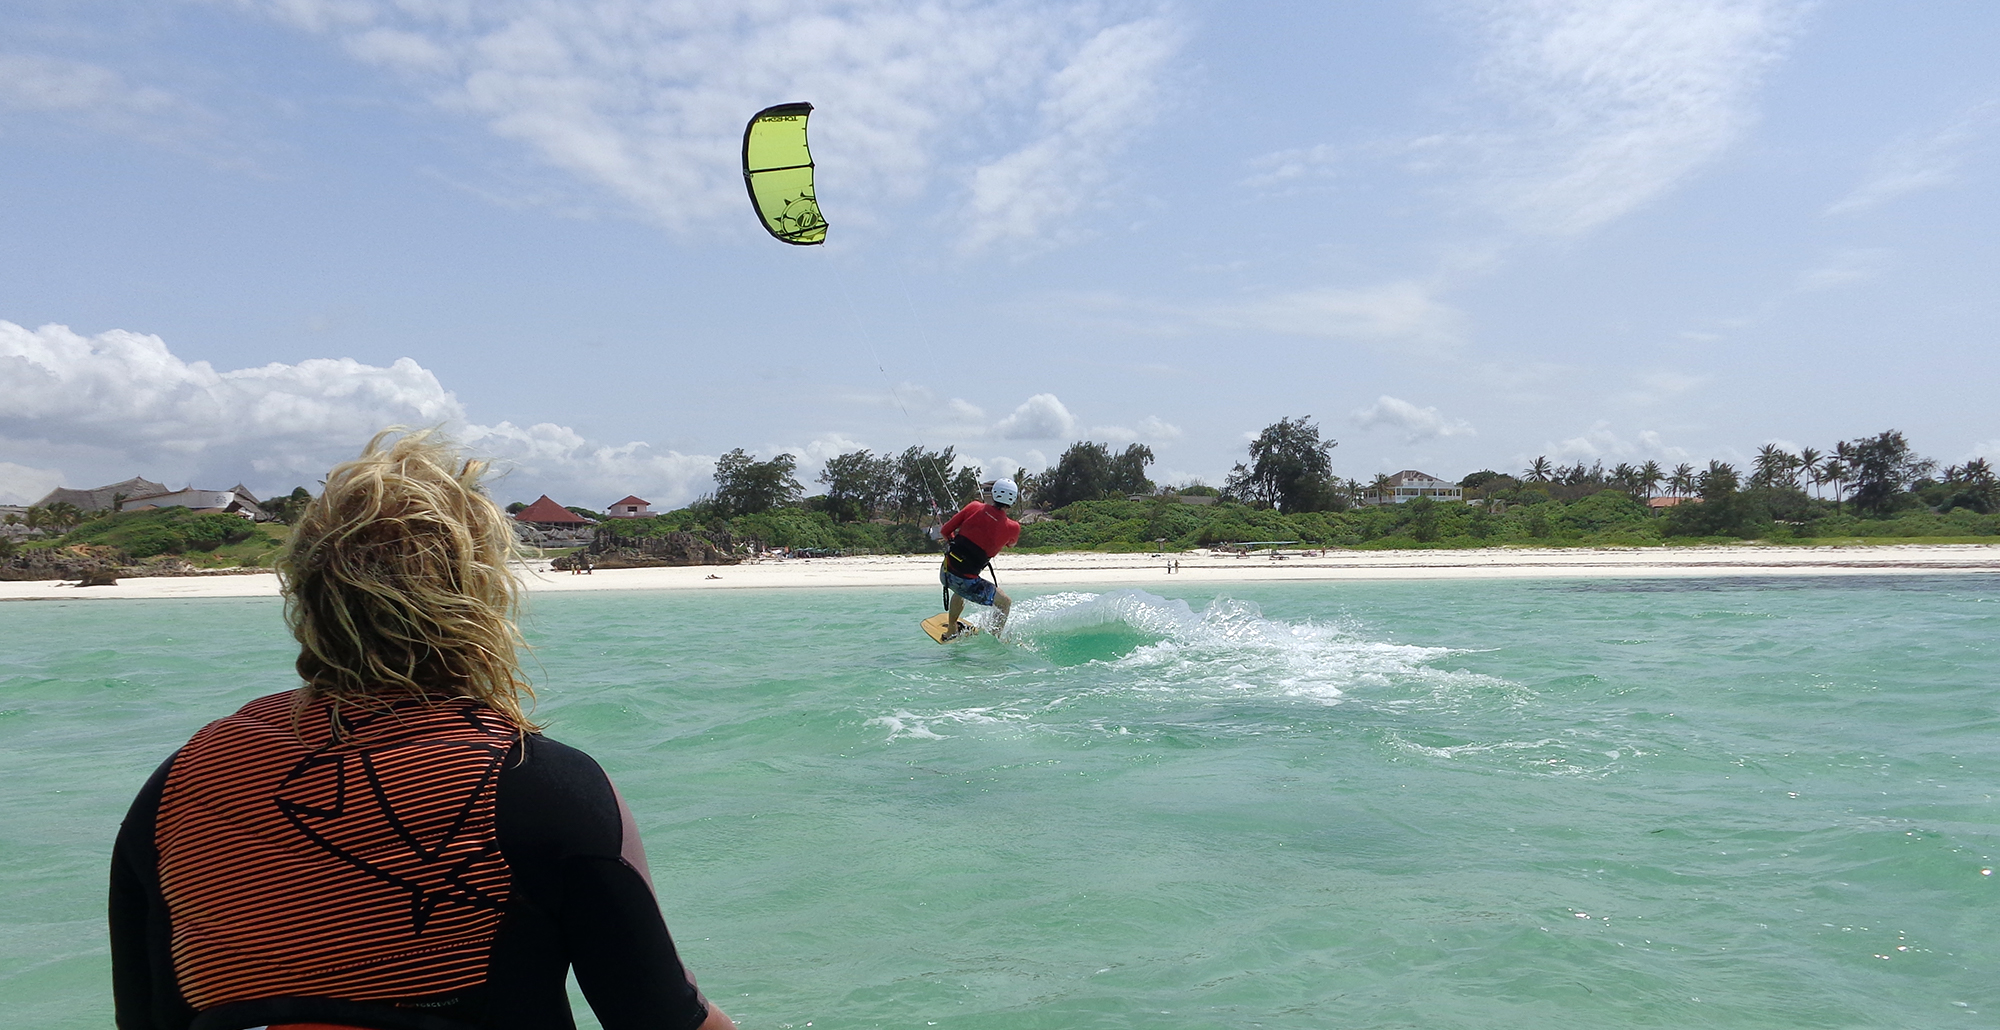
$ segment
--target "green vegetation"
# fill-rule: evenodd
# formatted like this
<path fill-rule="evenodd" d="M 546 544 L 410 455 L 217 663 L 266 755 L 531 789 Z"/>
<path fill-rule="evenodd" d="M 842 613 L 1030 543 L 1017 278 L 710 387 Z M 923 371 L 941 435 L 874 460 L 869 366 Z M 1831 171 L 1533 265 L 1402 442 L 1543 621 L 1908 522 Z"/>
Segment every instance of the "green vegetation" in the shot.
<path fill-rule="evenodd" d="M 129 563 L 164 555 L 176 555 L 204 567 L 267 566 L 289 532 L 282 524 L 258 524 L 238 515 L 193 512 L 179 507 L 104 514 L 84 521 L 63 535 L 22 545 L 22 550 L 89 545 L 110 548 L 122 554 Z"/>
<path fill-rule="evenodd" d="M 1144 474 L 1153 452 L 1136 443 L 1115 454 L 1107 444 L 1079 440 L 1048 471 L 1017 476 L 1027 500 L 1016 508 L 1026 519 L 1019 547 L 1028 551 L 1184 549 L 1258 541 L 1296 541 L 1300 546 L 1386 549 L 1512 546 L 1646 546 L 1750 540 L 1792 543 L 2000 540 L 2000 480 L 1981 458 L 1943 470 L 1915 454 L 1897 430 L 1794 454 L 1772 444 L 1758 450 L 1748 478 L 1724 461 L 1665 469 L 1659 463 L 1561 466 L 1539 456 L 1516 476 L 1485 468 L 1460 480 L 1465 502 L 1418 497 L 1402 504 L 1370 504 L 1390 496 L 1389 476 L 1366 484 L 1334 475 L 1331 454 L 1336 445 L 1304 416 L 1281 419 L 1258 435 L 1222 489 L 1193 484 L 1156 490 Z M 826 493 L 804 498 L 792 454 L 760 462 L 738 448 L 717 463 L 715 495 L 653 518 L 617 521 L 607 531 L 625 539 L 689 532 L 728 552 L 750 544 L 821 552 L 920 553 L 938 550 L 922 531 L 977 494 L 978 470 L 955 467 L 955 452 L 910 448 L 898 455 L 857 451 L 831 458 L 818 478 Z M 1646 502 L 1662 490 L 1678 504 L 1656 509 Z"/>

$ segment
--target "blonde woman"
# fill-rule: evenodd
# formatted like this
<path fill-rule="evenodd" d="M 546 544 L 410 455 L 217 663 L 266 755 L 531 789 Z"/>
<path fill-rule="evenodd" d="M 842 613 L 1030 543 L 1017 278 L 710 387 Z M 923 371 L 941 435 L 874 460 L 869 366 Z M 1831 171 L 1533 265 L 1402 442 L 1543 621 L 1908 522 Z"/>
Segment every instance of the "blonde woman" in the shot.
<path fill-rule="evenodd" d="M 478 483 L 485 469 L 431 433 L 380 434 L 357 459 L 336 467 L 298 522 L 280 569 L 302 686 L 258 700 L 201 730 L 151 777 L 126 817 L 114 851 L 110 912 L 117 1025 L 122 1028 L 460 1030 L 573 1027 L 564 981 L 571 967 L 602 1026 L 734 1030 L 730 1019 L 695 989 L 657 907 L 634 819 L 601 769 L 587 755 L 540 735 L 522 707 L 532 696 L 517 667 L 516 584 L 505 564 L 514 537 Z"/>

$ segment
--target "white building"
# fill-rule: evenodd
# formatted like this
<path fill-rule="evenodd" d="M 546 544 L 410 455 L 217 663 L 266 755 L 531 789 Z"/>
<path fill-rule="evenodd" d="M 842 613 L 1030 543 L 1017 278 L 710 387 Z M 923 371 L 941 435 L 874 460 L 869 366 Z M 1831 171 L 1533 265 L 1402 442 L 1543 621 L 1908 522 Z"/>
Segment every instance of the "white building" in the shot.
<path fill-rule="evenodd" d="M 1463 491 L 1458 485 L 1416 470 L 1404 470 L 1387 477 L 1387 496 L 1368 496 L 1363 500 L 1369 504 L 1401 504 L 1420 497 L 1429 497 L 1437 501 L 1463 501 Z"/>
<path fill-rule="evenodd" d="M 650 508 L 650 502 L 631 494 L 611 504 L 605 513 L 611 518 L 640 518 L 649 517 L 654 514 Z"/>

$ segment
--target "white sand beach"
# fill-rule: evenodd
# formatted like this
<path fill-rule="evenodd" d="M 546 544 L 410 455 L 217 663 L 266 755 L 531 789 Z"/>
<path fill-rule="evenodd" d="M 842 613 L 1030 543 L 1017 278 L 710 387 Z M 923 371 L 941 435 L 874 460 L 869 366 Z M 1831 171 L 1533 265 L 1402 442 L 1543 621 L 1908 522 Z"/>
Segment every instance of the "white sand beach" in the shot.
<path fill-rule="evenodd" d="M 1367 580 L 1752 576 L 1825 576 L 2000 573 L 2000 545 L 1778 546 L 1746 544 L 1733 546 L 1596 549 L 1583 548 L 1377 551 L 1327 550 L 1260 552 L 1247 555 L 1205 551 L 1169 555 L 1076 553 L 1003 555 L 998 570 L 1003 587 L 1112 586 Z M 549 571 L 546 561 L 525 563 L 522 577 L 531 593 L 589 590 L 661 590 L 880 587 L 935 588 L 937 558 L 922 556 L 858 556 L 808 559 L 764 558 L 735 565 L 598 571 L 588 576 Z M 60 581 L 0 582 L 0 601 L 277 596 L 277 578 L 269 573 L 124 579 L 113 586 L 81 587 Z M 1169 573 L 1168 562 L 1178 561 L 1178 571 Z"/>

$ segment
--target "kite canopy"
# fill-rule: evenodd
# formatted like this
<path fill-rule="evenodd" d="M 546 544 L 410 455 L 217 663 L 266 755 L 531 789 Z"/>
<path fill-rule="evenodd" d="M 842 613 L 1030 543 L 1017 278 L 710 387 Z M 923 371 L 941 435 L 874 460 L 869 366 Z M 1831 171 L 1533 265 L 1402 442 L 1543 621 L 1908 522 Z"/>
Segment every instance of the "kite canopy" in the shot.
<path fill-rule="evenodd" d="M 813 181 L 814 165 L 807 145 L 807 121 L 813 106 L 809 103 L 792 103 L 769 107 L 753 117 L 746 127 L 743 146 L 743 170 L 747 189 L 764 227 L 778 240 L 795 245 L 823 244 L 828 227 L 818 207 Z"/>

